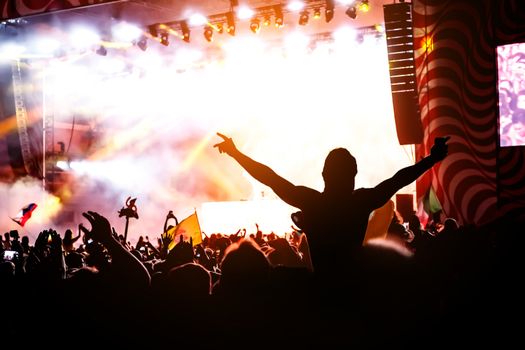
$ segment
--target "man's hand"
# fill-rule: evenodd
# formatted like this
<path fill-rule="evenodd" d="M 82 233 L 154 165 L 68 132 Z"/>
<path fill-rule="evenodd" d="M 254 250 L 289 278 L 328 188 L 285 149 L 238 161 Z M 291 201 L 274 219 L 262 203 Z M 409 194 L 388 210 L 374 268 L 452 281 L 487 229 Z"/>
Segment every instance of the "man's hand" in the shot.
<path fill-rule="evenodd" d="M 82 214 L 90 223 L 92 227 L 91 231 L 84 227 L 82 227 L 82 230 L 86 236 L 93 238 L 93 240 L 105 244 L 109 242 L 114 239 L 112 235 L 112 228 L 109 222 L 106 218 L 101 215 L 93 211 L 83 212 Z"/>
<path fill-rule="evenodd" d="M 446 137 L 441 137 L 435 138 L 435 140 L 434 144 L 431 149 L 431 157 L 437 162 L 442 160 L 447 156 L 448 152 L 448 145 L 445 143 L 450 139 L 450 135 Z"/>
<path fill-rule="evenodd" d="M 221 137 L 224 141 L 220 143 L 214 145 L 213 147 L 217 147 L 220 153 L 224 152 L 231 156 L 238 151 L 232 139 L 220 133 L 217 133 L 218 136 Z"/>

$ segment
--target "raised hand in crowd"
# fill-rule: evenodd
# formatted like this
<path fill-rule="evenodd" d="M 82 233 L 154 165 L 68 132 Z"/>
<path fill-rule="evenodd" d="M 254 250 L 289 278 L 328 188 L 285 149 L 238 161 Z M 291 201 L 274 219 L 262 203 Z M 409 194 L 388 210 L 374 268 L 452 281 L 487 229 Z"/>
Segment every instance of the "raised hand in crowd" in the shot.
<path fill-rule="evenodd" d="M 150 277 L 148 272 L 144 265 L 114 238 L 112 228 L 109 222 L 104 216 L 92 211 L 89 211 L 82 214 L 91 224 L 91 231 L 84 227 L 82 229 L 85 235 L 92 238 L 95 242 L 99 242 L 104 245 L 111 255 L 112 261 L 111 265 L 114 278 L 122 282 L 122 286 L 131 286 L 143 288 L 147 288 L 150 283 Z"/>

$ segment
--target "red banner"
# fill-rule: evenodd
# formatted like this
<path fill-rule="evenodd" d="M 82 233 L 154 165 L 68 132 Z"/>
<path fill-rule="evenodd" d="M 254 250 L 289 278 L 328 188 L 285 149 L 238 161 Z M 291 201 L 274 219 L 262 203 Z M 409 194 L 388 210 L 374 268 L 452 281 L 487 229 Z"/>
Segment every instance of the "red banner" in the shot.
<path fill-rule="evenodd" d="M 4 20 L 18 18 L 26 16 L 49 12 L 64 10 L 78 7 L 114 2 L 118 0 L 0 0 L 0 20 Z"/>

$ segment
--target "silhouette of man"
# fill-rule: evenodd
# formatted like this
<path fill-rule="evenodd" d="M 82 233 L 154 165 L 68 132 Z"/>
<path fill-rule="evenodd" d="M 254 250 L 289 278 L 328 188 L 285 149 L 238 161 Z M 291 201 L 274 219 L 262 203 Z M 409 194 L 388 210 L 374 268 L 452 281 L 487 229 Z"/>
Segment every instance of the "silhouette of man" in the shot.
<path fill-rule="evenodd" d="M 384 205 L 398 190 L 411 183 L 438 162 L 445 158 L 448 152 L 448 138 L 436 138 L 430 155 L 413 165 L 399 170 L 395 175 L 372 188 L 354 189 L 357 170 L 356 160 L 347 149 L 339 148 L 332 150 L 327 156 L 322 173 L 325 184 L 324 192 L 320 192 L 304 186 L 297 186 L 275 173 L 271 168 L 252 159 L 237 149 L 232 139 L 222 134 L 217 133 L 224 141 L 214 145 L 221 153 L 225 152 L 233 158 L 255 179 L 268 186 L 285 202 L 302 210 L 292 215 L 295 222 L 307 235 L 313 264 L 316 274 L 331 273 L 334 269 L 343 268 L 348 265 L 349 250 L 360 247 L 365 235 L 369 217 L 372 211 Z"/>

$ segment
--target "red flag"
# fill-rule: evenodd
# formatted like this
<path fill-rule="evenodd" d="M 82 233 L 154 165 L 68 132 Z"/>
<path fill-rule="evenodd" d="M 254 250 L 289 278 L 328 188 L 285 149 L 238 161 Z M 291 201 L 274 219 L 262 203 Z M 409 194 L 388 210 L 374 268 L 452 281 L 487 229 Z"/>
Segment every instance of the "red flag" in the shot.
<path fill-rule="evenodd" d="M 20 226 L 24 227 L 25 223 L 31 218 L 32 212 L 36 209 L 37 205 L 38 204 L 32 203 L 28 204 L 28 205 L 21 209 L 17 216 L 15 218 L 11 218 L 14 222 L 18 223 Z"/>

